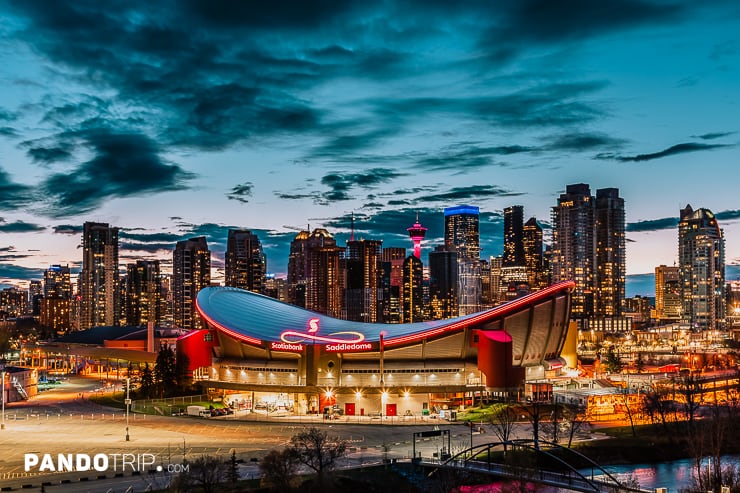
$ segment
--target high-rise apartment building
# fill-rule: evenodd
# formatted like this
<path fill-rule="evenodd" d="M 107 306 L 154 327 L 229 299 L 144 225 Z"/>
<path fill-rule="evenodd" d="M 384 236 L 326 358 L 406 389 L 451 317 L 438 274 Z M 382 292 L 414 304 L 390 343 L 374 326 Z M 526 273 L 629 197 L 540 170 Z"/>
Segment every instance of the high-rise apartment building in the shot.
<path fill-rule="evenodd" d="M 341 296 L 341 286 L 340 255 L 343 249 L 336 244 L 336 239 L 325 229 L 317 227 L 306 240 L 304 253 L 305 263 L 303 270 L 305 274 L 305 308 L 334 317 L 340 318 L 342 309 Z"/>
<path fill-rule="evenodd" d="M 689 204 L 680 213 L 678 233 L 679 247 L 679 263 L 683 309 L 682 318 L 696 330 L 715 330 L 724 328 L 725 314 L 725 267 L 724 236 L 713 213 L 707 209 L 701 208 L 694 211 Z"/>
<path fill-rule="evenodd" d="M 619 190 L 615 188 L 606 188 L 597 190 L 595 202 L 595 215 L 596 265 L 595 288 L 596 299 L 595 316 L 600 317 L 617 317 L 622 315 L 625 297 L 626 264 L 625 212 L 624 201 L 619 195 Z"/>
<path fill-rule="evenodd" d="M 406 255 L 406 249 L 401 247 L 385 247 L 381 253 L 381 263 L 383 272 L 382 276 L 383 298 L 383 320 L 387 323 L 401 323 L 402 319 L 403 299 L 402 301 L 403 287 L 403 266 Z"/>
<path fill-rule="evenodd" d="M 680 274 L 678 266 L 671 266 L 661 265 L 655 268 L 655 318 L 661 321 L 677 321 L 681 319 L 682 306 Z"/>
<path fill-rule="evenodd" d="M 464 205 L 444 209 L 445 223 L 445 245 L 454 248 L 458 255 L 458 311 L 459 316 L 480 312 L 481 286 L 480 265 L 479 207 Z"/>
<path fill-rule="evenodd" d="M 162 289 L 161 283 L 160 266 L 159 260 L 137 260 L 136 263 L 127 264 L 125 296 L 125 317 L 127 325 L 142 326 L 151 321 L 160 326 L 162 319 L 161 307 Z"/>
<path fill-rule="evenodd" d="M 560 195 L 557 206 L 552 209 L 553 241 L 550 263 L 552 282 L 572 280 L 576 283 L 571 302 L 573 318 L 620 317 L 624 303 L 625 268 L 624 201 L 619 197 L 617 189 L 611 188 L 597 190 L 597 196 L 593 197 L 587 184 L 574 184 L 566 186 L 566 193 Z"/>
<path fill-rule="evenodd" d="M 227 246 L 225 257 L 225 285 L 263 294 L 266 271 L 266 258 L 259 238 L 249 230 L 237 229 L 228 230 Z"/>
<path fill-rule="evenodd" d="M 546 280 L 544 275 L 543 260 L 543 231 L 533 216 L 523 226 L 523 243 L 524 263 L 531 291 L 541 289 L 547 286 Z"/>
<path fill-rule="evenodd" d="M 287 283 L 287 302 L 294 305 L 306 308 L 306 268 L 308 240 L 312 234 L 307 230 L 301 230 L 294 238 L 291 243 L 288 263 L 286 285 Z"/>
<path fill-rule="evenodd" d="M 120 315 L 120 305 L 118 259 L 118 228 L 112 227 L 105 223 L 84 222 L 82 244 L 83 254 L 82 267 L 79 280 L 81 301 L 80 308 L 80 329 L 86 329 L 98 326 L 114 326 L 119 325 Z"/>
<path fill-rule="evenodd" d="M 458 255 L 455 248 L 447 245 L 439 245 L 428 255 L 429 269 L 429 291 L 430 303 L 429 310 L 431 319 L 437 320 L 455 317 L 459 314 L 458 305 Z"/>
<path fill-rule="evenodd" d="M 205 328 L 205 324 L 195 309 L 194 303 L 198 293 L 201 289 L 210 285 L 211 279 L 211 255 L 205 236 L 201 236 L 177 242 L 173 255 L 173 278 L 172 283 L 173 305 L 173 322 L 176 327 L 199 329 Z"/>
<path fill-rule="evenodd" d="M 523 206 L 518 205 L 504 208 L 504 244 L 503 267 L 519 267 L 525 265 L 524 238 Z"/>
<path fill-rule="evenodd" d="M 47 298 L 53 297 L 58 298 L 70 299 L 72 295 L 72 286 L 69 266 L 53 265 L 44 271 L 44 297 Z"/>
<path fill-rule="evenodd" d="M 382 240 L 353 240 L 347 242 L 343 257 L 345 276 L 343 303 L 343 315 L 346 320 L 377 323 L 382 321 L 382 266 L 381 262 Z"/>
<path fill-rule="evenodd" d="M 403 267 L 403 323 L 410 323 L 419 322 L 425 320 L 424 309 L 424 303 L 423 282 L 424 278 L 422 262 L 412 254 L 405 259 Z"/>

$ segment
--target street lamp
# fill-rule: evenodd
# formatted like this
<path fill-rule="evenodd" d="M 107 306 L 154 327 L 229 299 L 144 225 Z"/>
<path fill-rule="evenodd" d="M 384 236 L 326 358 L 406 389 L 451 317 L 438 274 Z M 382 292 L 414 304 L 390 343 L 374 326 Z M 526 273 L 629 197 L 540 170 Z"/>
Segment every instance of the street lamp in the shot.
<path fill-rule="evenodd" d="M 129 397 L 130 377 L 126 377 L 126 396 L 125 400 L 126 410 L 126 431 L 125 440 L 128 441 L 130 440 L 129 433 L 129 411 L 131 400 Z"/>
<path fill-rule="evenodd" d="M 5 398 L 6 394 L 5 385 L 5 367 L 3 362 L 2 364 L 2 373 L 1 371 L 2 377 L 2 382 L 0 386 L 2 389 L 2 420 L 0 424 L 0 429 L 5 430 Z"/>

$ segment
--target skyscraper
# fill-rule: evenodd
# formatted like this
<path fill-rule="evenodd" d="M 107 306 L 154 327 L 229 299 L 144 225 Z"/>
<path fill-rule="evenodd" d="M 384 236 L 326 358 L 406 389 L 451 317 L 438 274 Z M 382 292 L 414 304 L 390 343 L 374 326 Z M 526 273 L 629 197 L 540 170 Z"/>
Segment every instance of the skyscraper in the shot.
<path fill-rule="evenodd" d="M 680 319 L 682 310 L 681 291 L 681 287 L 679 267 L 661 265 L 655 268 L 655 291 L 656 295 L 655 302 L 655 318 L 659 320 L 672 321 L 676 321 Z"/>
<path fill-rule="evenodd" d="M 445 245 L 452 246 L 456 249 L 460 258 L 475 260 L 479 260 L 480 254 L 479 219 L 479 208 L 475 206 L 463 205 L 459 206 L 449 207 L 444 209 L 445 222 Z"/>
<path fill-rule="evenodd" d="M 701 208 L 694 211 L 689 204 L 680 213 L 679 229 L 679 264 L 683 305 L 683 319 L 695 329 L 702 330 L 724 329 L 725 314 L 725 283 L 724 236 L 713 213 L 707 209 Z"/>
<path fill-rule="evenodd" d="M 336 245 L 336 241 L 326 229 L 316 228 L 305 241 L 305 264 L 304 268 L 305 278 L 305 308 L 334 317 L 340 318 L 342 309 L 340 283 L 340 255 L 342 248 Z"/>
<path fill-rule="evenodd" d="M 227 248 L 225 255 L 225 286 L 235 287 L 263 294 L 266 270 L 266 258 L 259 238 L 249 230 L 237 229 L 230 229 L 228 233 Z"/>
<path fill-rule="evenodd" d="M 457 293 L 458 285 L 458 264 L 457 251 L 452 247 L 445 245 L 439 245 L 428 255 L 430 283 L 430 318 L 436 320 L 454 317 L 458 315 L 458 297 Z"/>
<path fill-rule="evenodd" d="M 287 282 L 287 302 L 294 305 L 306 308 L 306 263 L 307 259 L 306 254 L 309 239 L 311 235 L 310 231 L 306 230 L 301 230 L 294 238 L 291 243 L 288 264 L 286 284 Z"/>
<path fill-rule="evenodd" d="M 619 190 L 614 188 L 597 189 L 595 204 L 595 215 L 596 265 L 595 288 L 596 299 L 595 316 L 600 317 L 617 317 L 623 314 L 625 295 L 626 263 L 625 232 L 625 216 L 624 201 L 619 195 Z"/>
<path fill-rule="evenodd" d="M 137 260 L 136 263 L 127 264 L 125 307 L 126 324 L 139 326 L 145 325 L 149 322 L 153 322 L 157 325 L 161 324 L 162 315 L 161 310 L 161 301 L 162 291 L 160 279 L 160 266 L 158 260 Z"/>
<path fill-rule="evenodd" d="M 403 304 L 402 300 L 403 288 L 403 266 L 406 255 L 406 249 L 401 247 L 385 247 L 381 253 L 381 261 L 383 272 L 383 320 L 387 323 L 401 323 Z"/>
<path fill-rule="evenodd" d="M 503 267 L 518 267 L 525 266 L 524 237 L 523 214 L 523 206 L 518 205 L 504 208 L 504 244 Z"/>
<path fill-rule="evenodd" d="M 481 287 L 479 258 L 480 254 L 479 221 L 479 207 L 463 205 L 444 209 L 445 221 L 445 245 L 453 248 L 457 251 L 458 259 L 458 305 L 459 315 L 471 314 L 480 310 Z"/>
<path fill-rule="evenodd" d="M 197 295 L 201 289 L 210 285 L 211 279 L 210 269 L 211 265 L 211 255 L 205 236 L 201 236 L 177 242 L 173 255 L 173 280 L 172 284 L 173 298 L 173 322 L 176 327 L 201 329 L 206 327 L 195 309 L 194 303 Z"/>
<path fill-rule="evenodd" d="M 421 261 L 412 254 L 405 259 L 403 267 L 403 302 L 404 306 L 403 313 L 403 323 L 410 323 L 419 322 L 425 320 L 424 313 L 423 278 L 423 265 Z"/>
<path fill-rule="evenodd" d="M 44 271 L 44 297 L 49 298 L 51 297 L 69 299 L 72 294 L 72 289 L 70 271 L 69 266 L 53 265 Z"/>
<path fill-rule="evenodd" d="M 571 301 L 571 313 L 574 318 L 587 318 L 594 314 L 594 282 L 595 270 L 594 208 L 589 186 L 585 184 L 574 184 L 566 186 L 566 193 L 560 195 L 557 206 L 552 209 L 553 241 L 551 264 L 553 282 L 573 280 L 576 284 Z"/>
<path fill-rule="evenodd" d="M 86 329 L 98 326 L 112 326 L 119 325 L 120 313 L 120 307 L 118 261 L 118 228 L 112 227 L 105 223 L 85 222 L 83 226 L 83 236 L 82 240 L 83 254 L 82 268 L 79 277 L 81 299 L 80 314 L 80 329 Z"/>
<path fill-rule="evenodd" d="M 365 322 L 380 322 L 382 319 L 381 262 L 382 240 L 354 240 L 347 242 L 343 260 L 345 268 L 344 306 L 343 310 L 346 320 Z"/>
<path fill-rule="evenodd" d="M 534 291 L 546 287 L 543 264 L 543 231 L 533 216 L 523 225 L 523 242 L 524 264 L 526 268 L 530 289 Z"/>

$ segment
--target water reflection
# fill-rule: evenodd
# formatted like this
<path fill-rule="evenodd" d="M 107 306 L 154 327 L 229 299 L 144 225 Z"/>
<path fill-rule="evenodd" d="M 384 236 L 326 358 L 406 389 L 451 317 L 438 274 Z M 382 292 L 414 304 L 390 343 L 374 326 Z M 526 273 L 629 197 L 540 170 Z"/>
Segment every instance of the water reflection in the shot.
<path fill-rule="evenodd" d="M 660 487 L 668 488 L 670 493 L 674 493 L 693 484 L 692 476 L 694 468 L 694 459 L 682 459 L 675 461 L 647 464 L 608 466 L 605 469 L 620 480 L 633 476 L 638 482 L 640 488 L 648 490 Z M 740 465 L 740 456 L 723 456 L 723 465 L 731 464 Z M 703 459 L 701 468 L 709 468 L 710 464 L 708 459 Z M 585 475 L 590 475 L 591 470 L 580 472 Z"/>

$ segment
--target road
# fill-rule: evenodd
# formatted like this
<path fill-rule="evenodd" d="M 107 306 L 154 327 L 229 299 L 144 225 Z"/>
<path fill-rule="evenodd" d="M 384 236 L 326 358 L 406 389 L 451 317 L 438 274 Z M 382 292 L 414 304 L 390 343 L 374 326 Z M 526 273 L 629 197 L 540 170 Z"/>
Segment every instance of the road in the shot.
<path fill-rule="evenodd" d="M 295 433 L 310 424 L 322 427 L 332 435 L 348 441 L 348 453 L 339 466 L 352 466 L 411 456 L 413 432 L 434 427 L 450 430 L 453 451 L 468 448 L 471 438 L 470 429 L 459 424 L 442 422 L 419 425 L 387 425 L 314 421 L 289 417 L 273 418 L 268 422 L 233 419 L 204 419 L 185 416 L 177 417 L 131 415 L 129 421 L 129 438 L 127 442 L 125 414 L 120 410 L 102 407 L 88 400 L 87 396 L 98 386 L 100 381 L 74 377 L 26 402 L 8 404 L 5 413 L 5 429 L 0 430 L 0 488 L 22 489 L 27 492 L 40 491 L 43 482 L 45 492 L 136 492 L 154 486 L 163 487 L 168 480 L 168 472 L 203 455 L 230 456 L 233 451 L 241 462 L 240 473 L 245 479 L 259 475 L 257 461 L 271 449 L 284 447 Z M 72 454 L 73 459 L 84 454 L 92 458 L 99 454 L 107 456 L 110 462 L 104 471 L 71 472 L 39 471 L 38 466 L 25 471 L 24 460 L 27 453 L 37 456 L 40 464 L 48 453 L 54 469 L 58 468 L 58 454 Z M 417 443 L 416 450 L 429 457 L 444 446 L 440 440 L 433 438 Z M 113 456 L 119 461 L 124 453 L 135 459 L 123 468 L 120 463 L 112 464 Z M 492 434 L 482 435 L 476 433 L 471 436 L 476 443 L 493 440 Z M 162 471 L 153 475 L 148 470 L 161 466 Z M 154 465 L 140 465 L 153 460 Z"/>

